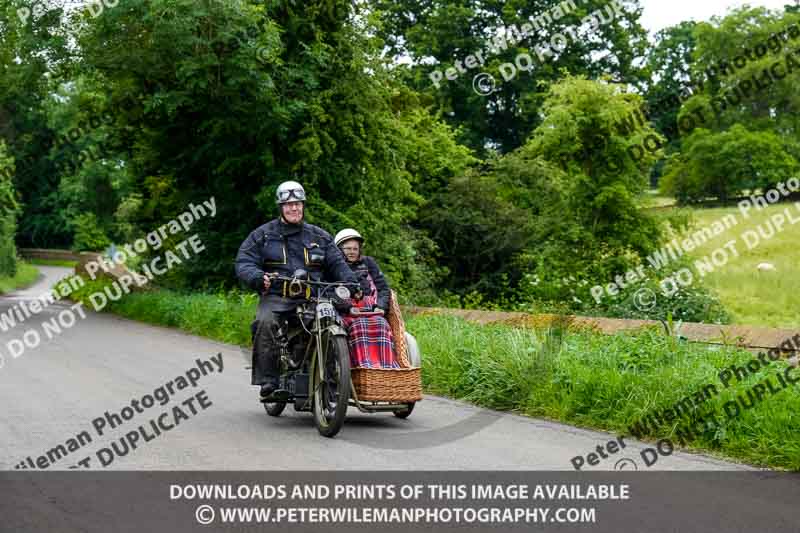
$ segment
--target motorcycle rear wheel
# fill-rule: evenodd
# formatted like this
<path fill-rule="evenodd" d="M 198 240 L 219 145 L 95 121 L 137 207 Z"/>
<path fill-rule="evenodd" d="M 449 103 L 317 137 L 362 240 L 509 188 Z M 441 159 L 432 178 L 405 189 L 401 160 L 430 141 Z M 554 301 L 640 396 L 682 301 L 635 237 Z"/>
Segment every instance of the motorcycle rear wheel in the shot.
<path fill-rule="evenodd" d="M 315 423 L 319 433 L 326 437 L 333 437 L 340 431 L 344 423 L 351 392 L 349 351 L 346 337 L 325 332 L 322 337 L 322 343 L 323 355 L 315 354 L 316 362 L 313 374 L 313 411 Z M 321 364 L 325 370 L 325 380 L 320 380 L 319 370 L 316 366 Z M 324 365 L 327 360 L 328 364 Z"/>

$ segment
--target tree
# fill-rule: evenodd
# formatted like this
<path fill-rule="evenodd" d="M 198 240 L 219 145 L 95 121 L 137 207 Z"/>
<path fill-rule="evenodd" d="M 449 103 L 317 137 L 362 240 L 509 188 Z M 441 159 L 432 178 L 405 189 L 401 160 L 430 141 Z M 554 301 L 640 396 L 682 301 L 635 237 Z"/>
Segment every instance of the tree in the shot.
<path fill-rule="evenodd" d="M 81 70 L 99 86 L 107 87 L 107 109 L 113 117 L 109 143 L 118 149 L 132 178 L 130 194 L 137 195 L 135 224 L 148 231 L 189 205 L 215 196 L 218 210 L 215 220 L 197 224 L 206 251 L 202 260 L 188 265 L 172 277 L 175 284 L 231 283 L 231 262 L 246 233 L 275 215 L 274 189 L 282 180 L 299 179 L 309 191 L 308 220 L 333 232 L 345 225 L 359 227 L 368 239 L 370 254 L 376 256 L 399 289 L 423 281 L 436 270 L 427 268 L 433 244 L 410 225 L 424 199 L 413 190 L 420 183 L 444 182 L 471 162 L 469 152 L 454 141 L 454 133 L 429 115 L 417 95 L 392 79 L 379 55 L 383 43 L 375 37 L 371 14 L 345 0 L 317 0 L 299 4 L 286 0 L 266 3 L 180 0 L 130 0 L 81 23 L 78 41 L 82 52 Z"/>
<path fill-rule="evenodd" d="M 701 81 L 703 90 L 684 102 L 678 114 L 679 121 L 701 111 L 707 117 L 702 126 L 681 139 L 680 153 L 671 158 L 666 168 L 663 189 L 683 202 L 698 201 L 710 196 L 725 200 L 742 192 L 770 186 L 789 177 L 800 155 L 798 112 L 800 101 L 795 88 L 800 80 L 800 58 L 793 52 L 800 33 L 800 16 L 792 12 L 784 13 L 746 6 L 732 11 L 726 16 L 712 18 L 711 23 L 699 23 L 694 30 L 696 45 L 691 78 Z"/>
<path fill-rule="evenodd" d="M 623 85 L 571 77 L 552 85 L 542 109 L 543 121 L 523 147 L 504 157 L 495 174 L 507 182 L 517 184 L 520 195 L 517 202 L 538 215 L 531 219 L 526 229 L 530 235 L 526 251 L 517 258 L 516 264 L 523 271 L 538 271 L 553 276 L 564 274 L 602 279 L 625 270 L 655 248 L 661 237 L 660 224 L 640 209 L 639 198 L 647 186 L 646 177 L 661 152 L 644 152 L 639 160 L 630 156 L 630 147 L 640 145 L 647 136 L 659 139 L 655 131 L 647 125 L 626 138 L 615 127 L 621 118 L 642 105 L 641 96 L 626 92 Z"/>
<path fill-rule="evenodd" d="M 619 120 L 643 104 L 641 96 L 626 92 L 624 85 L 573 77 L 569 77 L 551 86 L 541 111 L 543 120 L 523 146 L 511 153 L 487 161 L 484 168 L 466 176 L 452 179 L 442 191 L 433 197 L 431 208 L 420 217 L 442 252 L 440 260 L 450 270 L 444 286 L 462 295 L 477 290 L 489 299 L 511 301 L 531 294 L 544 299 L 562 299 L 570 295 L 568 287 L 541 286 L 539 291 L 530 291 L 521 285 L 534 274 L 553 279 L 571 275 L 586 279 L 604 279 L 624 271 L 654 249 L 661 238 L 660 224 L 640 209 L 639 198 L 646 186 L 646 176 L 661 152 L 645 153 L 638 160 L 629 154 L 630 148 L 641 144 L 644 137 L 660 138 L 649 125 L 625 138 L 615 126 Z"/>
<path fill-rule="evenodd" d="M 796 116 L 800 100 L 795 89 L 800 78 L 800 69 L 789 72 L 782 79 L 771 75 L 770 70 L 775 63 L 781 63 L 785 73 L 787 57 L 795 48 L 800 32 L 796 26 L 792 32 L 781 37 L 775 34 L 784 31 L 800 22 L 800 16 L 793 13 L 782 13 L 760 8 L 743 7 L 732 11 L 725 18 L 712 18 L 712 22 L 698 24 L 695 33 L 697 43 L 695 60 L 692 66 L 694 78 L 706 80 L 703 93 L 696 97 L 704 97 L 715 103 L 716 121 L 712 129 L 720 131 L 737 123 L 747 123 L 749 128 L 779 130 L 793 137 L 797 137 L 797 121 Z M 751 82 L 751 88 L 740 95 L 741 84 L 744 80 Z M 754 52 L 762 44 L 767 52 L 762 54 Z M 753 77 L 760 79 L 760 87 L 753 83 Z M 727 64 L 730 68 L 723 72 L 723 64 Z"/>
<path fill-rule="evenodd" d="M 769 131 L 748 131 L 743 125 L 737 124 L 727 130 L 719 133 L 700 128 L 684 141 L 681 152 L 672 157 L 665 168 L 662 189 L 665 193 L 675 196 L 679 202 L 686 203 L 703 200 L 709 197 L 718 198 L 722 203 L 746 190 L 768 190 L 798 171 L 798 162 L 786 149 L 784 140 Z"/>
<path fill-rule="evenodd" d="M 434 2 L 413 0 L 381 0 L 373 4 L 384 20 L 380 35 L 387 39 L 387 55 L 396 59 L 396 73 L 405 83 L 426 95 L 451 125 L 460 128 L 460 139 L 483 157 L 495 150 L 506 154 L 522 145 L 541 120 L 539 109 L 544 99 L 547 85 L 560 79 L 566 73 L 594 78 L 607 74 L 617 81 L 640 86 L 644 79 L 642 70 L 633 65 L 635 58 L 645 54 L 646 32 L 639 23 L 641 9 L 636 2 L 618 2 L 624 9 L 608 12 L 613 4 L 605 1 L 514 0 L 499 2 L 448 0 Z M 562 43 L 560 36 L 567 35 L 598 9 L 600 18 L 609 23 L 597 25 L 597 31 L 587 31 L 575 39 L 569 38 L 564 50 L 544 52 L 542 61 L 536 49 Z M 437 88 L 430 76 L 464 61 L 476 52 L 483 53 L 485 65 L 467 70 L 452 82 L 444 78 Z M 532 70 L 518 72 L 511 81 L 504 81 L 499 67 L 505 63 L 513 64 L 519 54 L 526 54 L 534 60 Z M 477 95 L 473 80 L 481 71 L 492 75 L 496 81 L 494 91 L 488 96 Z M 530 36 L 518 42 L 509 35 L 503 35 L 502 28 L 514 26 L 519 30 L 526 23 L 532 24 Z"/>
<path fill-rule="evenodd" d="M 4 139 L 7 147 L 15 162 L 15 188 L 20 192 L 22 209 L 20 220 L 19 239 L 21 244 L 44 246 L 69 244 L 69 233 L 63 213 L 63 205 L 56 193 L 59 183 L 59 173 L 48 156 L 55 140 L 55 133 L 49 126 L 46 105 L 56 84 L 55 76 L 65 71 L 70 63 L 69 44 L 64 22 L 64 9 L 44 2 L 31 3 L 11 0 L 0 7 L 0 70 L 4 73 L 0 78 L 0 139 Z"/>
<path fill-rule="evenodd" d="M 12 177 L 14 173 L 14 159 L 7 154 L 6 145 L 0 140 L 0 275 L 10 277 L 15 275 L 17 270 L 17 257 L 15 244 L 16 230 L 16 219 L 19 209 L 16 192 L 13 184 Z"/>
<path fill-rule="evenodd" d="M 691 84 L 693 57 L 696 46 L 696 41 L 694 33 L 697 23 L 693 21 L 684 21 L 677 25 L 665 28 L 655 34 L 655 44 L 648 50 L 647 59 L 647 65 L 648 73 L 651 78 L 646 97 L 648 103 L 652 108 L 663 102 L 667 102 L 669 97 L 673 95 L 680 95 L 687 86 Z M 658 130 L 664 132 L 657 126 L 668 122 L 674 125 L 679 107 L 658 105 L 660 115 L 654 121 Z"/>
<path fill-rule="evenodd" d="M 437 245 L 439 252 L 438 262 L 446 268 L 449 275 L 441 283 L 446 289 L 460 293 L 478 291 L 493 299 L 507 290 L 503 276 L 509 277 L 510 258 L 523 250 L 528 240 L 526 226 L 531 214 L 529 210 L 519 207 L 512 198 L 508 198 L 505 192 L 506 182 L 497 179 L 492 175 L 469 174 L 450 179 L 443 189 L 433 196 L 428 209 L 423 209 L 419 219 Z"/>
<path fill-rule="evenodd" d="M 697 24 L 693 21 L 684 21 L 679 24 L 661 30 L 655 34 L 655 44 L 648 50 L 646 64 L 650 81 L 645 96 L 647 107 L 650 111 L 647 116 L 654 128 L 668 140 L 665 152 L 669 153 L 676 150 L 680 145 L 679 136 L 671 133 L 679 131 L 677 121 L 681 98 L 691 84 L 693 56 L 696 46 L 694 31 Z M 656 186 L 660 168 L 658 164 L 652 184 Z"/>

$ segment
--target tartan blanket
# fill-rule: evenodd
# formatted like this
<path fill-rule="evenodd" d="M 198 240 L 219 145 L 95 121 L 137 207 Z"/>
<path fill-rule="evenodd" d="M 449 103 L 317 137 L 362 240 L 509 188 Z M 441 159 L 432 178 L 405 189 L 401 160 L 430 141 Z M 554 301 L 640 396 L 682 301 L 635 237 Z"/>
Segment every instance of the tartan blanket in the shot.
<path fill-rule="evenodd" d="M 360 317 L 344 316 L 343 320 L 348 332 L 348 340 L 350 355 L 351 367 L 372 368 L 401 368 L 394 356 L 394 342 L 391 330 L 387 321 L 381 316 Z"/>

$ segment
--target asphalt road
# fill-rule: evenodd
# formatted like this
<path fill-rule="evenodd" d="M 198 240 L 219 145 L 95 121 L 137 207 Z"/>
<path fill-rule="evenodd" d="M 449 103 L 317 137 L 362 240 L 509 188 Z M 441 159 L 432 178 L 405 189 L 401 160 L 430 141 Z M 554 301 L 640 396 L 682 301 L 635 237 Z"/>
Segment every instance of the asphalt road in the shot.
<path fill-rule="evenodd" d="M 34 464 L 43 456 L 49 470 L 69 468 L 80 463 L 96 468 L 136 470 L 320 470 L 572 470 L 571 457 L 590 453 L 616 436 L 542 420 L 487 410 L 439 397 L 426 396 L 407 420 L 400 420 L 389 414 L 361 414 L 352 408 L 342 432 L 332 440 L 317 435 L 310 413 L 296 413 L 289 406 L 280 418 L 268 418 L 257 398 L 257 388 L 249 385 L 248 361 L 240 348 L 169 329 L 144 324 L 103 313 L 86 312 L 86 318 L 48 339 L 42 322 L 68 318 L 70 302 L 58 302 L 0 335 L 0 353 L 5 357 L 0 373 L 0 469 L 13 469 L 29 457 Z M 92 423 L 107 411 L 117 413 L 169 382 L 174 386 L 169 403 L 146 408 L 112 430 L 106 421 L 102 437 Z M 650 470 L 723 470 L 748 468 L 703 456 L 676 452 L 659 458 Z M 0 298 L 0 314 L 38 295 L 69 269 L 41 266 L 44 276 L 35 287 Z M 639 451 L 653 445 L 626 440 L 627 446 L 588 470 L 610 470 L 621 459 L 632 459 L 640 470 L 646 470 Z M 221 353 L 224 369 L 200 374 L 195 387 L 180 388 L 180 379 L 201 360 L 208 361 Z M 13 357 L 8 344 L 33 328 L 42 338 L 40 345 Z M 119 438 L 144 426 L 135 450 L 125 449 Z M 157 435 L 150 422 L 164 414 L 163 422 L 174 427 Z M 47 459 L 47 453 L 62 444 L 67 453 L 55 452 Z M 173 412 L 177 405 L 185 417 Z M 194 395 L 195 401 L 180 404 Z M 634 465 L 625 461 L 626 470 Z"/>

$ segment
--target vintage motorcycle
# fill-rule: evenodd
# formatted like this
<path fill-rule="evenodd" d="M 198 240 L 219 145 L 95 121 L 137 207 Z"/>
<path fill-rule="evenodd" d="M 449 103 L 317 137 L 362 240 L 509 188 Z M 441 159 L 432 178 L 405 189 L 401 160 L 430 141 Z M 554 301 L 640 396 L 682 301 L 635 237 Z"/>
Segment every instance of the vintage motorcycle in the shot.
<path fill-rule="evenodd" d="M 271 398 L 263 402 L 267 414 L 276 417 L 281 415 L 288 403 L 292 403 L 296 411 L 312 411 L 319 434 L 328 437 L 334 437 L 343 426 L 349 403 L 363 412 L 392 412 L 401 419 L 409 416 L 415 403 L 365 402 L 352 397 L 354 392 L 351 382 L 348 337 L 339 312 L 349 308 L 351 288 L 358 291 L 360 284 L 312 281 L 304 270 L 297 270 L 292 277 L 270 275 L 271 280 L 287 283 L 287 294 L 300 300 L 294 316 L 279 327 L 275 336 L 279 346 L 280 389 L 285 391 L 284 396 Z M 412 364 L 420 365 L 419 351 L 413 337 L 406 335 Z"/>

